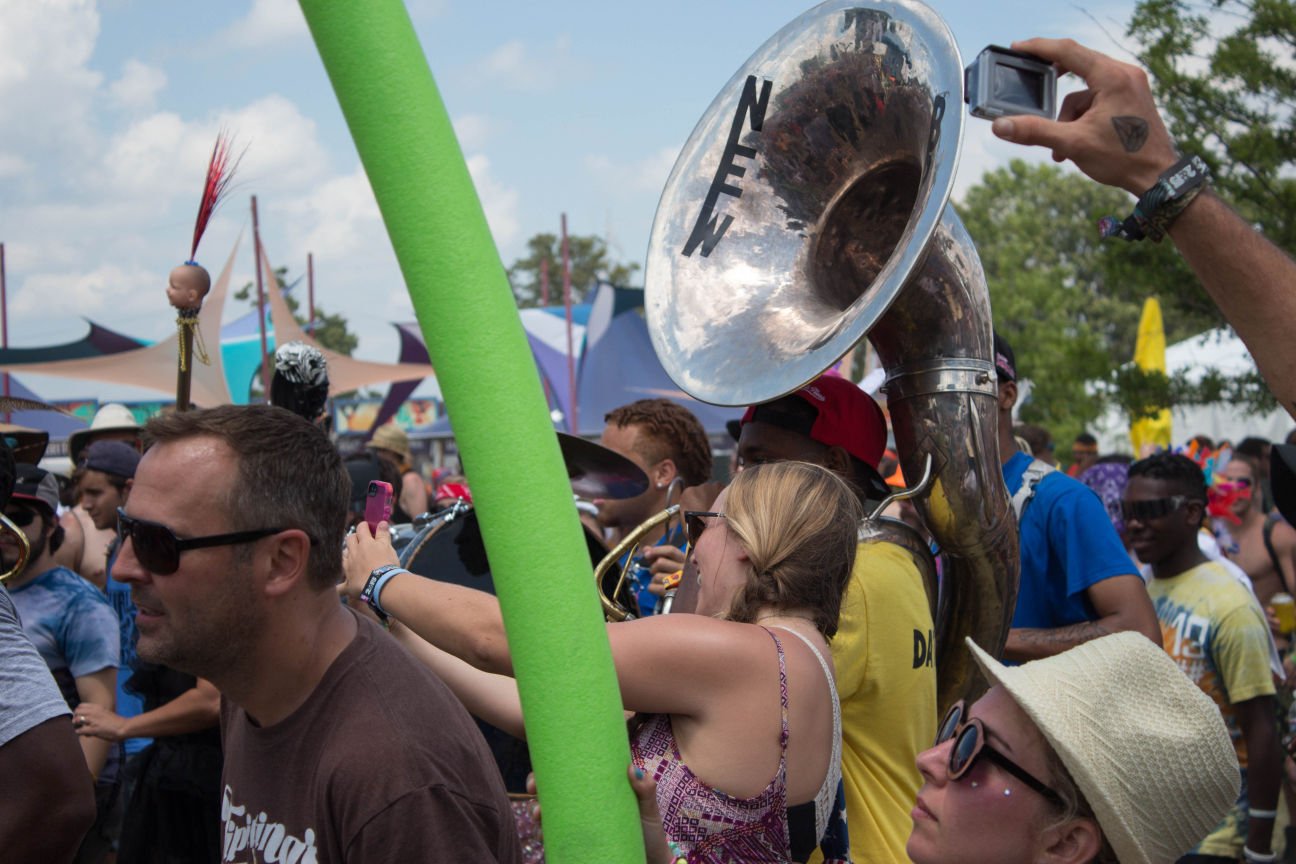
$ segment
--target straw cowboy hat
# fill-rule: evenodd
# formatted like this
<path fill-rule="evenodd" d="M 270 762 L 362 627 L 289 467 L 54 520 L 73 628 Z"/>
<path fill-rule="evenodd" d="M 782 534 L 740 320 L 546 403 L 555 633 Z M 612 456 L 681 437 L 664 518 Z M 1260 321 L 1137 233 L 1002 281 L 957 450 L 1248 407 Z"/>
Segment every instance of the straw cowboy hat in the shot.
<path fill-rule="evenodd" d="M 408 436 L 404 430 L 391 422 L 376 429 L 371 439 L 366 446 L 371 449 L 381 449 L 397 454 L 406 463 L 412 462 L 412 456 Z"/>
<path fill-rule="evenodd" d="M 132 430 L 138 432 L 140 427 L 131 411 L 120 403 L 108 403 L 99 408 L 94 417 L 90 426 L 86 429 L 78 430 L 69 437 L 68 452 L 74 466 L 78 463 L 82 451 L 94 437 L 103 432 Z"/>
<path fill-rule="evenodd" d="M 1165 651 L 1141 634 L 1126 631 L 1095 639 L 1059 655 L 1007 668 L 967 638 L 966 642 L 991 683 L 1003 686 L 1043 733 L 1092 807 L 1103 832 L 1122 864 L 1171 864 L 1213 830 L 1239 795 L 1240 777 L 1236 753 L 1216 704 L 1182 672 Z"/>

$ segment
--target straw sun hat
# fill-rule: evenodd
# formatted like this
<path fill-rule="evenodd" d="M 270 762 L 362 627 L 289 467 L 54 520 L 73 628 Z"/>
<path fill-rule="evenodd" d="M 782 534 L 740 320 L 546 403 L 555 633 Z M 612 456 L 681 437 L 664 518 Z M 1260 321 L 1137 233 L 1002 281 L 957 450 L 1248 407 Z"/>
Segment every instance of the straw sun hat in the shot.
<path fill-rule="evenodd" d="M 1007 668 L 969 640 L 965 640 L 991 683 L 1003 686 L 1043 733 L 1092 807 L 1103 832 L 1122 864 L 1171 864 L 1215 828 L 1238 796 L 1240 779 L 1236 754 L 1216 704 L 1181 671 L 1166 653 L 1140 633 L 1121 632 L 1088 642 L 1059 655 Z"/>
<path fill-rule="evenodd" d="M 375 430 L 371 439 L 366 446 L 371 449 L 382 449 L 397 454 L 407 463 L 413 461 L 408 436 L 403 429 L 392 423 L 388 423 Z"/>

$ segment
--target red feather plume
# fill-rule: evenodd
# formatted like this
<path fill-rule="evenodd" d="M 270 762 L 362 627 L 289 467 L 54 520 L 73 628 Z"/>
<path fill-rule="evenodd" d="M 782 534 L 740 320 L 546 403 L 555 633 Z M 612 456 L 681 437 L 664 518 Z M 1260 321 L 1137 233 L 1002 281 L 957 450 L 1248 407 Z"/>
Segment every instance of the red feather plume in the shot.
<path fill-rule="evenodd" d="M 231 161 L 230 152 L 230 137 L 222 131 L 218 136 L 212 152 L 206 177 L 203 195 L 197 215 L 189 260 L 194 260 L 198 246 L 213 213 L 227 192 L 229 184 L 242 157 L 241 153 Z"/>

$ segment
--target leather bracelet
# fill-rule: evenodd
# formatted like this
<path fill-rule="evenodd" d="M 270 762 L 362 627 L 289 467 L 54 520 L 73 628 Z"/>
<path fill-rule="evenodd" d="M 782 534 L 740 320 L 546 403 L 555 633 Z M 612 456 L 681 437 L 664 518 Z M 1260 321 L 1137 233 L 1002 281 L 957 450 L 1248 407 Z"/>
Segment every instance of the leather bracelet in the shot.
<path fill-rule="evenodd" d="M 385 624 L 388 619 L 388 615 L 380 604 L 380 595 L 387 582 L 398 572 L 409 572 L 399 565 L 390 564 L 380 566 L 371 572 L 358 598 L 367 604 Z"/>
<path fill-rule="evenodd" d="M 1140 197 L 1131 215 L 1122 221 L 1112 217 L 1104 217 L 1099 224 L 1102 237 L 1120 237 L 1132 241 L 1148 238 L 1159 243 L 1173 222 L 1205 188 L 1210 179 L 1209 169 L 1199 156 L 1190 156 L 1180 160 L 1160 175 L 1157 182 Z"/>

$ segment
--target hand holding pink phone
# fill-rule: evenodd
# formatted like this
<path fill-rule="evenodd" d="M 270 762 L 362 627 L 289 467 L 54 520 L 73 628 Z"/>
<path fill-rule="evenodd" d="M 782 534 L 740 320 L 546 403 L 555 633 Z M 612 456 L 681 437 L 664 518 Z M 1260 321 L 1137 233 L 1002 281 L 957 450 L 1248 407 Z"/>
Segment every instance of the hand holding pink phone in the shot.
<path fill-rule="evenodd" d="M 383 481 L 371 481 L 368 487 L 364 520 L 369 526 L 371 533 L 376 532 L 378 524 L 382 522 L 390 522 L 392 512 L 393 488 L 391 484 Z"/>

